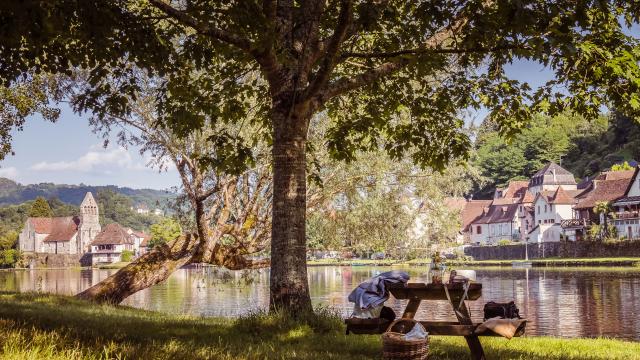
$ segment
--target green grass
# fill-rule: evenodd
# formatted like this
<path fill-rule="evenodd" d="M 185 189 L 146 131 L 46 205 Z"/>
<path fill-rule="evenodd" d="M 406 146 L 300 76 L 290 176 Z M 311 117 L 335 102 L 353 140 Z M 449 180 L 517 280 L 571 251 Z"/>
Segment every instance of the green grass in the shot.
<path fill-rule="evenodd" d="M 51 359 L 55 360 L 80 359 L 379 359 L 381 352 L 380 336 L 345 335 L 341 321 L 325 309 L 319 315 L 308 317 L 298 322 L 282 315 L 255 314 L 234 320 L 177 316 L 119 306 L 95 305 L 68 297 L 30 293 L 22 294 L 0 292 L 0 359 Z M 495 338 L 481 338 L 489 359 L 557 359 L 640 359 L 640 343 L 606 339 L 562 339 L 539 337 L 508 340 Z M 463 339 L 450 337 L 432 337 L 430 359 L 466 359 L 469 355 Z"/>

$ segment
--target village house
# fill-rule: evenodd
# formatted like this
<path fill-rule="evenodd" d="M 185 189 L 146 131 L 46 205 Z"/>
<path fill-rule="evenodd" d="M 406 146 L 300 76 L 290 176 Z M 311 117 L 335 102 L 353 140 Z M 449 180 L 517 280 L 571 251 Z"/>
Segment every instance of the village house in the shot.
<path fill-rule="evenodd" d="M 561 225 L 564 221 L 574 219 L 574 207 L 578 201 L 577 197 L 590 190 L 586 189 L 578 189 L 574 176 L 568 171 L 557 164 L 550 162 L 534 174 L 529 181 L 511 181 L 507 187 L 496 189 L 493 199 L 488 203 L 483 204 L 483 210 L 479 213 L 461 230 L 468 235 L 468 242 L 474 245 L 495 245 L 502 240 L 511 241 L 543 242 L 558 241 L 565 237 L 575 239 L 575 229 L 566 229 Z M 470 206 L 470 201 L 466 206 Z"/>
<path fill-rule="evenodd" d="M 625 190 L 624 195 L 612 202 L 612 207 L 614 211 L 611 215 L 613 218 L 613 223 L 616 228 L 619 238 L 634 239 L 640 238 L 640 177 L 639 175 L 640 167 L 637 166 Z"/>
<path fill-rule="evenodd" d="M 19 236 L 18 247 L 21 252 L 30 253 L 80 255 L 90 253 L 93 264 L 117 262 L 121 260 L 122 250 L 129 250 L 136 257 L 145 253 L 150 236 L 142 232 L 122 228 L 118 223 L 110 224 L 102 228 L 99 219 L 99 208 L 92 194 L 88 192 L 80 206 L 80 215 L 63 217 L 31 217 L 27 219 Z"/>
<path fill-rule="evenodd" d="M 526 241 L 535 243 L 560 241 L 565 234 L 561 224 L 562 221 L 573 217 L 573 207 L 576 202 L 575 197 L 575 189 L 571 194 L 560 185 L 555 191 L 551 191 L 543 190 L 537 193 L 536 197 L 533 203 L 533 208 L 534 214 L 533 218 L 535 225 L 528 233 L 526 237 Z"/>
<path fill-rule="evenodd" d="M 133 255 L 137 249 L 136 248 L 136 238 L 123 227 L 116 223 L 112 223 L 105 226 L 104 230 L 98 234 L 91 244 L 92 265 L 96 264 L 113 263 L 122 261 L 122 255 L 123 251 L 130 251 Z"/>
<path fill-rule="evenodd" d="M 594 208 L 600 203 L 605 203 L 612 204 L 617 200 L 623 198 L 628 188 L 633 177 L 634 171 L 630 170 L 628 171 L 615 171 L 603 172 L 586 184 L 584 192 L 576 197 L 577 202 L 573 209 L 574 213 L 572 219 L 563 221 L 561 225 L 569 237 L 569 240 L 583 240 L 587 235 L 587 230 L 594 224 L 599 224 L 603 222 L 605 213 L 597 214 Z"/>

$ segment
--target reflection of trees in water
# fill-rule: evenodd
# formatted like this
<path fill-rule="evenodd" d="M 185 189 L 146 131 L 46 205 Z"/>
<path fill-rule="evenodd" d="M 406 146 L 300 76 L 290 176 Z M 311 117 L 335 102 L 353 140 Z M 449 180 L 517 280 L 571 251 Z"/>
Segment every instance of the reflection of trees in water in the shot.
<path fill-rule="evenodd" d="M 631 320 L 637 318 L 640 311 L 640 269 L 617 269 L 609 271 L 586 269 L 485 269 L 477 270 L 477 279 L 484 284 L 483 296 L 480 300 L 468 302 L 474 320 L 480 321 L 483 315 L 482 308 L 487 301 L 515 301 L 524 316 L 531 320 L 526 330 L 529 335 L 584 336 L 612 336 L 640 339 L 640 323 Z M 234 316 L 254 310 L 267 308 L 269 296 L 269 270 L 249 271 L 231 271 L 218 268 L 202 268 L 178 271 L 165 282 L 135 294 L 126 304 L 152 310 L 206 316 Z M 309 285 L 314 304 L 332 307 L 348 317 L 354 307 L 346 298 L 353 288 L 366 279 L 392 269 L 388 267 L 326 267 L 309 267 Z M 108 276 L 115 270 L 33 270 L 29 271 L 0 271 L 0 290 L 34 291 L 39 287 L 42 291 L 72 294 L 80 291 Z M 456 320 L 447 301 L 423 301 L 417 316 L 424 319 L 443 320 Z M 411 274 L 411 281 L 426 281 L 426 267 L 400 268 Z M 399 316 L 406 305 L 406 301 L 396 301 L 392 296 L 388 303 Z"/>

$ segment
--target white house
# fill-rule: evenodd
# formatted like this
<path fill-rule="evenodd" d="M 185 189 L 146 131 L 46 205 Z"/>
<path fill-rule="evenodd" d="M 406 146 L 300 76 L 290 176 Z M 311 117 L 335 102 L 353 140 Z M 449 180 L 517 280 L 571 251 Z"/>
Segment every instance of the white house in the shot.
<path fill-rule="evenodd" d="M 98 234 L 91 244 L 92 264 L 109 263 L 113 263 L 122 261 L 122 252 L 126 250 L 131 251 L 133 255 L 137 251 L 136 244 L 136 239 L 125 229 L 117 223 L 112 223 L 105 226 L 103 230 Z"/>
<path fill-rule="evenodd" d="M 494 201 L 492 205 L 485 209 L 482 215 L 470 223 L 469 227 L 469 231 L 471 243 L 475 245 L 495 245 L 501 240 L 514 240 L 520 238 L 520 223 L 518 217 L 518 203 L 502 203 Z"/>
<path fill-rule="evenodd" d="M 573 207 L 576 202 L 575 197 L 577 190 L 566 191 L 563 186 L 559 186 L 553 191 L 543 190 L 538 192 L 532 205 L 534 216 L 534 227 L 527 236 L 529 242 L 551 242 L 560 241 L 561 237 L 564 233 L 561 224 L 562 220 L 573 219 Z"/>
<path fill-rule="evenodd" d="M 612 215 L 614 219 L 613 222 L 620 238 L 632 239 L 636 239 L 640 238 L 640 178 L 639 173 L 640 167 L 637 167 L 623 197 L 615 201 L 612 205 L 615 211 Z"/>

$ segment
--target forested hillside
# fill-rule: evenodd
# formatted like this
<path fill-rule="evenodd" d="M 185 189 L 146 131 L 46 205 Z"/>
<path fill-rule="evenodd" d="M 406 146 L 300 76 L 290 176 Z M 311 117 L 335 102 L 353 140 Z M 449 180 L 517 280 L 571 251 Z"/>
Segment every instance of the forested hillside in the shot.
<path fill-rule="evenodd" d="M 126 196 L 131 200 L 134 205 L 145 204 L 152 209 L 158 207 L 163 208 L 167 201 L 175 197 L 174 193 L 167 191 L 148 189 L 135 189 L 110 185 L 105 186 L 73 185 L 46 183 L 23 185 L 6 178 L 0 178 L 0 205 L 15 204 L 20 204 L 27 201 L 33 200 L 39 196 L 46 198 L 57 198 L 63 202 L 70 204 L 79 205 L 87 192 L 92 192 L 94 195 L 103 190 L 109 190 Z"/>
<path fill-rule="evenodd" d="M 588 120 L 582 117 L 566 114 L 552 118 L 539 116 L 517 136 L 509 140 L 501 137 L 495 125 L 489 122 L 483 123 L 477 131 L 476 145 L 473 163 L 480 171 L 485 181 L 474 188 L 474 198 L 489 198 L 496 187 L 505 186 L 509 180 L 520 179 L 527 179 L 547 162 L 552 161 L 560 164 L 575 175 L 578 181 L 588 176 L 592 176 L 602 171 L 610 169 L 612 165 L 640 158 L 640 126 L 637 121 L 616 114 L 604 115 L 594 120 Z"/>

